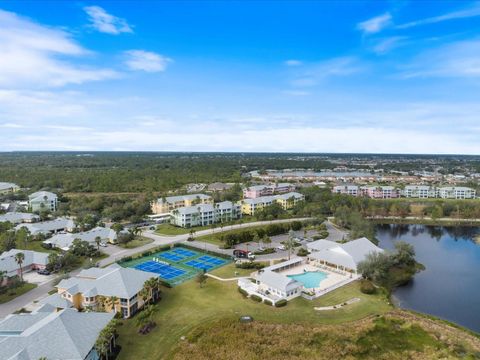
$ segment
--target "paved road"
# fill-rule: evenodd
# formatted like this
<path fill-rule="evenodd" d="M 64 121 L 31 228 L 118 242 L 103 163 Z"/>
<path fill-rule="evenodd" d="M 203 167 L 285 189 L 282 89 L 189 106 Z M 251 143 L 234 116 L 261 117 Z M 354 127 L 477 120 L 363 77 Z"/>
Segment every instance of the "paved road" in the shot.
<path fill-rule="evenodd" d="M 188 234 L 173 236 L 163 236 L 156 234 L 150 230 L 146 230 L 141 234 L 146 237 L 151 238 L 154 242 L 132 249 L 123 249 L 117 246 L 110 246 L 100 249 L 109 255 L 107 258 L 103 259 L 99 262 L 99 266 L 102 267 L 115 262 L 121 258 L 126 256 L 130 256 L 159 246 L 170 245 L 176 243 L 185 242 L 189 236 Z M 0 305 L 0 319 L 17 310 L 26 306 L 34 301 L 44 297 L 53 289 L 54 279 L 18 297 L 7 303 Z M 281 223 L 290 222 L 296 220 L 306 220 L 309 218 L 301 218 L 297 219 L 290 219 L 267 221 L 254 222 L 232 225 L 221 228 L 209 229 L 196 232 L 196 236 L 208 235 L 214 233 L 223 232 L 235 229 L 253 227 L 251 226 L 267 225 L 273 223 Z M 75 276 L 81 270 L 78 269 L 68 275 Z M 218 251 L 218 249 L 215 245 L 209 244 L 213 247 Z"/>

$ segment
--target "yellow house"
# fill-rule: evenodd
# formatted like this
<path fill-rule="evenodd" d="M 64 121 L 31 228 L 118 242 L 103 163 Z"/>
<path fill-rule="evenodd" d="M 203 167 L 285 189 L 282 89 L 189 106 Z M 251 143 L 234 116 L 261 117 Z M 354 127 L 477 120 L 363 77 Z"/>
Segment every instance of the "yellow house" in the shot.
<path fill-rule="evenodd" d="M 109 312 L 121 313 L 123 318 L 128 318 L 137 312 L 137 310 L 143 306 L 144 302 L 139 294 L 143 288 L 146 281 L 154 277 L 154 274 L 138 270 L 128 268 L 124 268 L 117 264 L 113 264 L 105 268 L 92 268 L 83 270 L 77 275 L 71 278 L 63 280 L 57 285 L 58 294 L 72 306 L 78 309 L 86 309 L 103 310 Z M 156 297 L 156 294 L 151 294 L 147 301 L 152 297 Z"/>
<path fill-rule="evenodd" d="M 157 214 L 163 214 L 168 213 L 175 209 L 183 207 L 187 207 L 196 205 L 201 204 L 213 204 L 213 199 L 211 196 L 203 194 L 191 194 L 187 195 L 183 195 L 160 198 L 153 202 L 151 204 L 152 213 Z"/>

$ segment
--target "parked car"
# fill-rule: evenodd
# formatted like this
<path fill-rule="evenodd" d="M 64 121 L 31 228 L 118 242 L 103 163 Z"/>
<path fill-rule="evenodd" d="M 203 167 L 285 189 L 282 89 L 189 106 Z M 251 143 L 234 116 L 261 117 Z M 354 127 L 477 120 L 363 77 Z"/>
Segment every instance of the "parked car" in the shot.
<path fill-rule="evenodd" d="M 286 249 L 285 245 L 282 244 L 278 246 L 277 249 L 280 250 L 286 250 Z"/>
<path fill-rule="evenodd" d="M 46 269 L 41 269 L 37 271 L 37 274 L 44 275 L 50 275 L 50 271 L 49 271 Z"/>
<path fill-rule="evenodd" d="M 103 242 L 100 242 L 99 246 L 103 247 L 107 247 L 107 243 Z"/>

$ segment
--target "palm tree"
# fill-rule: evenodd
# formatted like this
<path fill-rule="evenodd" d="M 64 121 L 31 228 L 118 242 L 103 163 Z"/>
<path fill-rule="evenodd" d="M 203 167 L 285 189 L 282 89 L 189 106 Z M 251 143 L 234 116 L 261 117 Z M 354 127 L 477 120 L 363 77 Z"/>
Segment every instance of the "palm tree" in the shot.
<path fill-rule="evenodd" d="M 115 314 L 116 312 L 116 308 L 115 306 L 118 299 L 116 296 L 112 296 L 108 298 L 107 297 L 106 301 L 108 305 L 109 308 L 110 306 Z"/>
<path fill-rule="evenodd" d="M 3 283 L 6 277 L 7 272 L 5 271 L 0 271 L 0 287 L 3 286 Z"/>
<path fill-rule="evenodd" d="M 97 246 L 97 250 L 99 250 L 99 245 L 100 247 L 101 240 L 100 236 L 96 236 L 95 238 L 95 242 Z"/>
<path fill-rule="evenodd" d="M 288 252 L 288 259 L 290 260 L 291 255 L 291 251 L 295 246 L 295 242 L 294 237 L 295 239 L 295 234 L 293 230 L 290 230 L 288 235 L 288 239 L 285 242 L 285 247 L 287 248 Z"/>
<path fill-rule="evenodd" d="M 22 265 L 25 258 L 25 257 L 24 253 L 20 252 L 15 255 L 15 260 L 19 266 L 21 280 L 23 283 L 23 270 Z"/>

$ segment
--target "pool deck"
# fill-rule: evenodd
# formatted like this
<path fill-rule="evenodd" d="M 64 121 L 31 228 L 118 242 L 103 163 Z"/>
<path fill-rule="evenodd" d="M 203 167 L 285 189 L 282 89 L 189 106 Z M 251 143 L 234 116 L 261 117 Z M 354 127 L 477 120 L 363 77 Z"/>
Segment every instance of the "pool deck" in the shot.
<path fill-rule="evenodd" d="M 328 289 L 332 288 L 341 283 L 343 283 L 350 279 L 356 279 L 356 275 L 349 275 L 351 274 L 344 275 L 328 270 L 319 268 L 315 266 L 308 264 L 301 264 L 303 265 L 292 268 L 286 270 L 278 273 L 285 275 L 296 275 L 303 274 L 304 270 L 308 272 L 316 272 L 320 271 L 327 274 L 327 277 L 320 282 L 320 286 L 312 289 L 313 290 L 323 292 Z"/>

